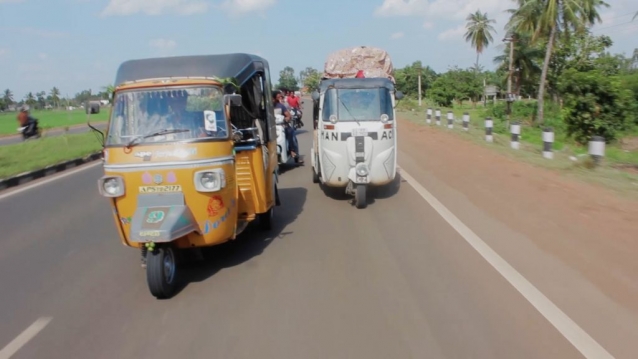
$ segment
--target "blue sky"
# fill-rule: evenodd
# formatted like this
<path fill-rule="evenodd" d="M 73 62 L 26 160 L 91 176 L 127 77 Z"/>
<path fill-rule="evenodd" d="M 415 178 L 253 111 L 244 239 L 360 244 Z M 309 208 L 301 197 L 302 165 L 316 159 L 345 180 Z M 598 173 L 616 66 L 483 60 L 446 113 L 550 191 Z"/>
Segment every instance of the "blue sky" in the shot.
<path fill-rule="evenodd" d="M 397 68 L 419 59 L 439 72 L 452 65 L 471 66 L 475 60 L 475 52 L 462 38 L 466 15 L 479 9 L 497 20 L 495 42 L 481 57 L 481 64 L 493 69 L 492 57 L 502 49 L 503 27 L 508 16 L 502 12 L 514 3 L 510 0 L 333 0 L 312 1 L 290 0 L 0 0 L 0 91 L 10 87 L 17 99 L 23 98 L 28 91 L 48 91 L 55 85 L 68 95 L 90 88 L 95 91 L 112 82 L 119 64 L 129 59 L 161 56 L 239 52 L 257 53 L 270 62 L 273 83 L 277 83 L 279 70 L 288 65 L 298 71 L 308 66 L 322 69 L 326 54 L 343 47 L 365 45 L 385 48 L 391 55 Z M 607 0 L 612 7 L 603 11 L 603 24 L 597 25 L 595 33 L 610 35 L 615 43 L 612 51 L 630 54 L 637 45 L 638 19 L 631 22 L 632 16 L 638 9 L 636 0 Z"/>

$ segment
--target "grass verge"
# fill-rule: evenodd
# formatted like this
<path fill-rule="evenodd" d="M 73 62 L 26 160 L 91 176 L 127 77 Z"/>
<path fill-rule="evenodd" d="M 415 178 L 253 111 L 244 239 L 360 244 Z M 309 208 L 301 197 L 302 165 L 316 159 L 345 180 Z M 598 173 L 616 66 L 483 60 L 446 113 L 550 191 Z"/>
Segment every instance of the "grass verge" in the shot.
<path fill-rule="evenodd" d="M 50 111 L 34 111 L 30 113 L 34 118 L 38 119 L 40 127 L 44 130 L 55 128 L 63 128 L 87 123 L 87 114 L 82 110 L 67 111 L 61 110 L 52 110 Z M 0 136 L 14 135 L 18 134 L 17 129 L 19 126 L 17 120 L 17 112 L 9 112 L 7 113 L 0 113 Z M 103 122 L 108 120 L 109 108 L 102 108 L 100 113 L 91 115 L 90 117 L 91 123 Z"/>
<path fill-rule="evenodd" d="M 94 133 L 88 133 L 65 135 L 54 137 L 46 137 L 36 140 L 10 145 L 0 146 L 0 179 L 7 178 L 21 173 L 39 169 L 62 162 L 73 159 L 83 157 L 100 150 L 101 146 Z"/>
<path fill-rule="evenodd" d="M 510 136 L 502 134 L 494 133 L 494 143 L 487 143 L 484 138 L 485 134 L 483 126 L 483 118 L 471 116 L 470 128 L 467 132 L 462 130 L 462 124 L 455 121 L 453 130 L 447 129 L 447 123 L 443 114 L 441 126 L 436 126 L 433 121 L 431 125 L 426 124 L 424 111 L 398 111 L 397 116 L 401 118 L 420 125 L 433 127 L 438 130 L 452 133 L 462 138 L 476 143 L 508 156 L 535 166 L 554 170 L 579 180 L 603 186 L 612 190 L 622 196 L 638 200 L 638 153 L 634 151 L 626 151 L 614 145 L 608 145 L 606 149 L 606 157 L 598 168 L 593 168 L 592 163 L 587 154 L 587 148 L 575 147 L 570 144 L 561 143 L 560 148 L 554 147 L 554 159 L 550 160 L 542 157 L 542 149 L 541 130 L 536 131 L 532 128 L 524 128 L 519 150 L 510 149 Z M 455 111 L 455 118 L 460 119 L 463 112 L 461 109 L 457 115 Z"/>

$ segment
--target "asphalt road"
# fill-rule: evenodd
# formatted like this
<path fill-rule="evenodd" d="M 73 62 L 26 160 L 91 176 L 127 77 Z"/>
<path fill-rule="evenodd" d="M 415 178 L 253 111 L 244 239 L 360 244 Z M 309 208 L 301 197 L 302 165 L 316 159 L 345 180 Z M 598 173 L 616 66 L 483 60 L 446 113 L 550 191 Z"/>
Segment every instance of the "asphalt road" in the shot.
<path fill-rule="evenodd" d="M 19 136 L 14 136 L 0 137 L 0 146 L 14 144 L 22 142 L 22 137 L 18 135 Z M 84 126 L 73 127 L 69 128 L 67 133 L 72 134 L 76 134 L 83 133 L 87 132 L 91 130 L 88 126 L 84 125 Z M 48 137 L 53 137 L 62 135 L 65 131 L 62 129 L 52 129 L 46 131 L 45 136 Z M 103 130 L 106 128 L 106 123 L 100 123 L 92 125 L 98 129 Z"/>
<path fill-rule="evenodd" d="M 158 301 L 148 293 L 144 270 L 139 267 L 139 252 L 120 245 L 107 201 L 98 195 L 96 181 L 102 172 L 99 165 L 3 198 L 0 193 L 0 304 L 0 359 L 15 350 L 14 358 L 361 358 L 584 358 L 577 346 L 592 358 L 600 356 L 588 338 L 566 339 L 564 332 L 579 332 L 509 271 L 492 256 L 480 254 L 472 235 L 461 235 L 438 206 L 429 204 L 418 184 L 430 181 L 417 168 L 412 169 L 406 154 L 400 151 L 399 160 L 405 172 L 397 193 L 378 195 L 366 210 L 356 210 L 347 200 L 330 198 L 311 180 L 310 165 L 290 169 L 280 176 L 281 207 L 276 208 L 276 226 L 270 234 L 251 230 L 235 242 L 208 251 L 206 263 L 185 267 L 183 290 L 170 300 Z M 620 358 L 630 351 L 631 342 L 618 343 L 605 339 L 604 346 Z M 583 329 L 620 333 L 619 323 L 588 323 Z M 298 137 L 303 149 L 310 148 L 310 135 L 306 132 Z M 492 237 L 515 241 L 505 229 Z M 445 204 L 458 200 L 451 196 L 439 199 Z M 522 255 L 537 256 L 532 250 Z"/>

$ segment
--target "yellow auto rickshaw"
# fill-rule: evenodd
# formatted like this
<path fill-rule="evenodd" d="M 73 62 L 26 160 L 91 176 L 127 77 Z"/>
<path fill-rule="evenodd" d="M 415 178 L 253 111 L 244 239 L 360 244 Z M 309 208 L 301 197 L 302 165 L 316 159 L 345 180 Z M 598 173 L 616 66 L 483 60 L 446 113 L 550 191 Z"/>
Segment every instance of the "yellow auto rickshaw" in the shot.
<path fill-rule="evenodd" d="M 280 204 L 277 189 L 277 161 L 275 120 L 271 97 L 269 65 L 265 59 L 251 54 L 225 54 L 143 59 L 124 62 L 118 69 L 112 101 L 113 105 L 104 141 L 104 176 L 98 180 L 99 192 L 110 200 L 117 229 L 124 245 L 141 249 L 149 290 L 156 298 L 168 298 L 174 292 L 178 271 L 176 260 L 181 250 L 217 245 L 234 239 L 255 219 L 266 231 L 271 228 L 275 206 Z"/>

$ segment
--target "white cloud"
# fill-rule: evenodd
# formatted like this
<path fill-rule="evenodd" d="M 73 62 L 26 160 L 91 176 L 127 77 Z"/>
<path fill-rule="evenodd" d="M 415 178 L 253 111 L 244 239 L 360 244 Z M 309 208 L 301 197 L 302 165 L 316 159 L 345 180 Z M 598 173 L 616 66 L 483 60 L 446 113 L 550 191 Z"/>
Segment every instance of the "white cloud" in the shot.
<path fill-rule="evenodd" d="M 48 57 L 49 56 L 45 53 L 39 53 L 38 56 L 41 60 L 46 60 Z"/>
<path fill-rule="evenodd" d="M 176 41 L 169 39 L 157 38 L 159 39 L 154 39 L 149 42 L 149 46 L 150 46 L 161 51 L 169 51 L 174 49 L 177 45 Z"/>
<path fill-rule="evenodd" d="M 497 21 L 495 28 L 499 30 L 503 28 L 508 18 L 508 14 L 504 11 L 515 6 L 512 1 L 500 0 L 396 0 L 384 0 L 382 4 L 376 8 L 374 14 L 379 17 L 421 17 L 425 19 L 424 28 L 431 28 L 434 20 L 464 21 L 469 14 L 479 10 L 484 13 L 487 12 L 489 17 Z"/>
<path fill-rule="evenodd" d="M 236 15 L 259 11 L 263 11 L 275 5 L 276 0 L 226 0 L 221 4 L 221 8 L 232 14 Z"/>
<path fill-rule="evenodd" d="M 8 55 L 9 54 L 9 50 L 5 48 L 0 48 L 0 58 L 2 58 Z"/>
<path fill-rule="evenodd" d="M 13 3 L 20 3 L 25 1 L 23 0 L 0 0 L 0 4 Z"/>
<path fill-rule="evenodd" d="M 396 32 L 391 35 L 391 39 L 398 39 L 404 37 L 404 33 L 402 32 Z"/>
<path fill-rule="evenodd" d="M 423 28 L 428 29 L 432 28 L 434 27 L 434 23 L 432 22 L 427 21 L 423 23 Z"/>
<path fill-rule="evenodd" d="M 463 40 L 463 35 L 465 34 L 466 30 L 465 25 L 459 25 L 459 26 L 447 30 L 439 34 L 438 37 L 439 40 Z"/>
<path fill-rule="evenodd" d="M 166 13 L 176 13 L 182 15 L 189 15 L 206 12 L 209 7 L 208 2 L 201 0 L 110 0 L 107 6 L 102 12 L 102 16 L 126 16 L 140 13 L 151 16 L 160 15 Z"/>

